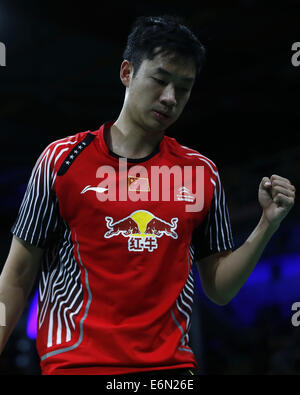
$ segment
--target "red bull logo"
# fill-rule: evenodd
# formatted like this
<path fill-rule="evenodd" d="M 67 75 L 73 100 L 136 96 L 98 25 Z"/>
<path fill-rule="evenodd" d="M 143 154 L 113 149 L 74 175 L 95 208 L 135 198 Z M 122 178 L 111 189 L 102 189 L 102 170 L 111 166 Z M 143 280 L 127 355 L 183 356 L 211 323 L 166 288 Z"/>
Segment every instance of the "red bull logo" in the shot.
<path fill-rule="evenodd" d="M 178 218 L 172 218 L 170 223 L 145 210 L 137 210 L 128 216 L 118 221 L 114 221 L 112 217 L 105 217 L 107 228 L 109 229 L 104 235 L 105 238 L 109 238 L 120 235 L 124 237 L 128 237 L 128 247 L 129 251 L 142 251 L 146 250 L 151 252 L 158 247 L 157 239 L 165 235 L 177 240 L 178 236 L 175 230 L 177 227 Z"/>

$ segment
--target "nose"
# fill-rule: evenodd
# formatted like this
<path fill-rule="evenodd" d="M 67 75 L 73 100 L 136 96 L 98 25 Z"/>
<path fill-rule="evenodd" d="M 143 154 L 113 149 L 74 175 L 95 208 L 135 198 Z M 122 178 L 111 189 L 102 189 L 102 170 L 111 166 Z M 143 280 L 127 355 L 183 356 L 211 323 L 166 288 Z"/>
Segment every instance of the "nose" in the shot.
<path fill-rule="evenodd" d="M 168 84 L 163 91 L 161 96 L 160 99 L 161 103 L 167 107 L 171 108 L 175 106 L 177 103 L 176 101 L 175 90 L 174 86 L 172 84 Z"/>

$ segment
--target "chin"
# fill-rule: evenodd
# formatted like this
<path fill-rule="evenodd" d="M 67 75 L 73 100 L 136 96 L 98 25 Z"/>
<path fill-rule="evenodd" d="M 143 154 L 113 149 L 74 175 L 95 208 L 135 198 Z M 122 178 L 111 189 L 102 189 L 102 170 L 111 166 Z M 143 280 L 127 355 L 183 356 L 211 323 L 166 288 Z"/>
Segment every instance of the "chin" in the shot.
<path fill-rule="evenodd" d="M 151 125 L 154 131 L 159 132 L 165 131 L 167 129 L 175 122 L 173 118 L 171 121 L 171 119 L 161 122 L 155 119 L 154 119 L 152 120 L 151 121 Z"/>
<path fill-rule="evenodd" d="M 140 124 L 143 129 L 150 133 L 157 133 L 157 134 L 162 132 L 167 128 L 165 127 L 155 120 L 148 120 L 146 121 L 145 121 Z"/>
<path fill-rule="evenodd" d="M 158 134 L 164 132 L 169 126 L 170 125 L 166 125 L 163 127 L 162 125 L 158 124 L 151 126 L 151 130 L 149 127 L 149 131 L 153 132 L 151 133 L 156 133 Z"/>

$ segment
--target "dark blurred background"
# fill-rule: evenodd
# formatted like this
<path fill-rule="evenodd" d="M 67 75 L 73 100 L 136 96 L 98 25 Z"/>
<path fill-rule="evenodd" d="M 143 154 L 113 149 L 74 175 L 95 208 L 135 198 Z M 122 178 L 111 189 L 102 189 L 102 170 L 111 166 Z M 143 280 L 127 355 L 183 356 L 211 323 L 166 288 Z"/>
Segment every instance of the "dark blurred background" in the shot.
<path fill-rule="evenodd" d="M 16 217 L 32 167 L 45 146 L 52 141 L 81 131 L 98 129 L 103 122 L 117 118 L 123 103 L 124 89 L 118 76 L 124 47 L 131 25 L 137 16 L 166 14 L 181 15 L 206 47 L 208 60 L 182 116 L 166 133 L 182 143 L 196 149 L 216 163 L 220 172 L 227 197 L 236 247 L 243 243 L 258 222 L 261 212 L 257 199 L 258 186 L 262 177 L 277 174 L 290 179 L 299 191 L 300 155 L 299 119 L 300 68 L 292 65 L 292 44 L 300 41 L 299 17 L 300 7 L 299 1 L 257 1 L 253 0 L 184 2 L 180 1 L 136 1 L 112 3 L 94 2 L 13 1 L 0 0 L 0 41 L 6 45 L 6 67 L 0 67 L 0 124 L 1 236 L 0 241 L 1 269 L 6 259 L 11 241 L 10 229 Z M 300 367 L 300 328 L 292 325 L 292 304 L 300 299 L 300 210 L 298 201 L 267 247 L 259 263 L 240 293 L 225 307 L 216 306 L 203 295 L 197 272 L 193 271 L 198 285 L 191 331 L 191 341 L 203 374 L 298 374 Z M 24 312 L 0 360 L 0 374 L 40 374 L 39 363 L 34 344 L 34 306 L 35 287 Z"/>

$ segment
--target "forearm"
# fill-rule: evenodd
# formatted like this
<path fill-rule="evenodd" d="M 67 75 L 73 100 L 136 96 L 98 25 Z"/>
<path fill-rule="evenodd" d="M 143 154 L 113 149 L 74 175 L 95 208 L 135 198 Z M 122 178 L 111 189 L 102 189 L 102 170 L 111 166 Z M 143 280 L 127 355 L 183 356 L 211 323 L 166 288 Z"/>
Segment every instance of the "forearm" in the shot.
<path fill-rule="evenodd" d="M 1 354 L 9 337 L 21 315 L 24 309 L 28 293 L 29 292 L 24 292 L 23 288 L 17 285 L 11 284 L 5 284 L 4 278 L 0 277 L 0 301 L 2 304 L 2 312 L 4 312 L 4 317 L 1 317 L 0 334 L 0 354 Z"/>
<path fill-rule="evenodd" d="M 244 244 L 227 256 L 221 258 L 217 266 L 215 274 L 215 288 L 217 299 L 221 301 L 220 304 L 226 304 L 236 295 L 249 277 L 261 256 L 267 244 L 277 229 L 279 227 L 269 225 L 268 221 L 262 216 L 257 226 L 245 242 Z"/>
<path fill-rule="evenodd" d="M 9 254 L 9 255 L 0 276 L 0 302 L 5 313 L 5 326 L 0 326 L 0 355 L 9 337 L 25 307 L 26 301 L 32 289 L 39 267 L 40 260 L 43 252 L 41 249 L 33 247 L 27 244 L 14 236 Z"/>

